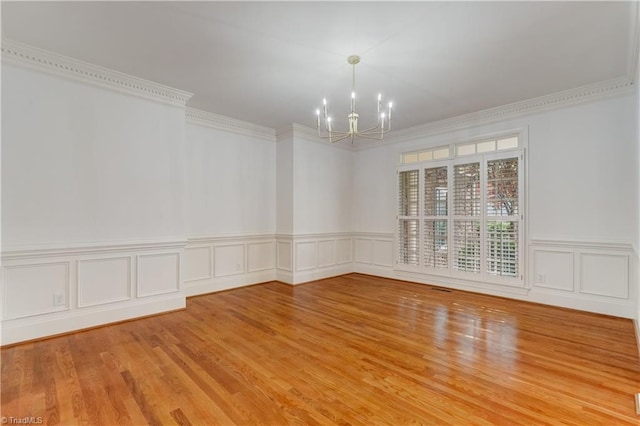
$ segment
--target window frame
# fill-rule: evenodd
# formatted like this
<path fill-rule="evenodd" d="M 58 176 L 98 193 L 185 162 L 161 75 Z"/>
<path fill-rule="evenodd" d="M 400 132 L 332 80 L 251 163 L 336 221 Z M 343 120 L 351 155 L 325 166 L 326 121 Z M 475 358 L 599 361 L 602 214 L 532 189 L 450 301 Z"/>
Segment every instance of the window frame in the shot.
<path fill-rule="evenodd" d="M 476 138 L 449 144 L 450 157 L 444 159 L 430 160 L 398 165 L 397 171 L 418 170 L 419 191 L 418 200 L 419 209 L 417 217 L 419 221 L 418 254 L 419 261 L 417 266 L 400 264 L 396 255 L 394 258 L 394 269 L 400 271 L 415 272 L 466 281 L 475 281 L 512 287 L 524 287 L 527 267 L 527 217 L 526 213 L 527 199 L 526 132 L 519 130 Z M 454 242 L 453 237 L 455 221 L 466 218 L 455 214 L 453 209 L 454 197 L 453 190 L 455 165 L 480 162 L 480 215 L 476 217 L 480 222 L 480 273 L 458 271 L 453 267 L 454 257 Z M 425 169 L 447 166 L 447 188 L 448 194 L 447 205 L 448 215 L 440 217 L 447 221 L 447 268 L 439 268 L 426 265 L 426 231 L 425 224 L 427 220 L 436 220 L 437 216 L 433 217 L 425 214 Z M 489 216 L 488 211 L 487 179 L 488 165 L 490 161 L 517 157 L 518 165 L 518 215 L 506 216 Z M 517 222 L 517 275 L 513 277 L 489 273 L 489 249 L 488 242 L 489 222 Z M 502 140 L 511 137 L 518 137 L 518 147 L 466 155 L 456 156 L 458 146 L 475 143 L 481 143 L 491 140 Z M 399 248 L 399 216 L 396 216 L 394 255 Z M 419 152 L 420 148 L 402 152 L 397 158 L 402 159 L 403 153 Z M 397 201 L 399 196 L 399 176 L 396 180 Z M 445 144 L 432 148 L 425 148 L 421 151 L 444 148 Z"/>

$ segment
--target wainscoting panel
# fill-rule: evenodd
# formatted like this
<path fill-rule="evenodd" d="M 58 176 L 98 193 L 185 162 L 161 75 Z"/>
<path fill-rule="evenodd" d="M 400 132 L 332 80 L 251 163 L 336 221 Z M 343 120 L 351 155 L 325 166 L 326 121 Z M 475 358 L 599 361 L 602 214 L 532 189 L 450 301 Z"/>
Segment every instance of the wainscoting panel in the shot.
<path fill-rule="evenodd" d="M 184 308 L 186 299 L 181 286 L 180 267 L 185 241 L 138 242 L 93 244 L 82 246 L 46 248 L 25 248 L 2 252 L 2 292 L 0 296 L 3 309 L 2 334 L 2 345 L 58 334 L 123 320 Z"/>
<path fill-rule="evenodd" d="M 277 243 L 277 269 L 291 272 L 292 270 L 293 260 L 292 241 L 282 241 L 278 240 Z"/>
<path fill-rule="evenodd" d="M 318 267 L 324 267 L 331 266 L 336 264 L 336 242 L 333 240 L 328 240 L 324 241 L 318 241 Z"/>
<path fill-rule="evenodd" d="M 276 242 L 275 235 L 260 235 L 214 236 L 190 237 L 184 254 L 188 257 L 185 263 L 185 292 L 187 296 L 192 296 L 225 290 L 242 286 L 271 281 L 276 279 L 276 249 L 280 250 L 280 241 Z"/>
<path fill-rule="evenodd" d="M 185 248 L 184 271 L 184 279 L 185 283 L 195 281 L 211 279 L 213 276 L 213 251 L 211 246 L 194 246 Z"/>
<path fill-rule="evenodd" d="M 580 293 L 624 299 L 629 299 L 629 255 L 621 254 L 580 253 Z"/>
<path fill-rule="evenodd" d="M 278 261 L 277 279 L 288 284 L 298 284 L 353 272 L 352 235 L 348 233 L 321 233 L 319 234 L 277 235 Z M 291 247 L 295 248 L 291 254 Z"/>
<path fill-rule="evenodd" d="M 269 241 L 265 242 L 248 243 L 248 255 L 247 268 L 248 272 L 255 272 L 275 269 L 274 268 L 275 264 L 275 241 Z"/>
<path fill-rule="evenodd" d="M 340 264 L 351 263 L 353 259 L 352 252 L 352 238 L 344 238 L 342 239 L 335 239 L 335 245 L 336 255 L 335 253 L 336 264 Z"/>
<path fill-rule="evenodd" d="M 180 259 L 178 254 L 174 253 L 161 253 L 159 254 L 151 254 L 139 255 L 137 258 L 137 297 L 145 297 L 158 295 L 180 291 Z"/>
<path fill-rule="evenodd" d="M 572 250 L 551 249 L 547 250 L 543 249 L 537 249 L 532 253 L 533 263 L 533 271 L 532 282 L 534 286 L 551 289 L 574 292 L 575 273 L 574 269 L 574 254 Z"/>
<path fill-rule="evenodd" d="M 605 241 L 575 241 L 535 238 L 530 240 L 529 249 L 530 268 L 529 273 L 530 293 L 528 299 L 537 302 L 630 318 L 635 317 L 634 309 L 638 288 L 638 275 L 635 264 L 633 247 L 629 243 Z"/>
<path fill-rule="evenodd" d="M 110 257 L 112 258 L 90 259 L 80 259 L 77 263 L 78 296 L 77 307 L 87 307 L 107 304 L 131 299 L 132 267 L 131 257 Z"/>
<path fill-rule="evenodd" d="M 317 241 L 305 241 L 303 242 L 295 242 L 295 249 L 296 247 L 295 253 L 296 271 L 302 271 L 309 270 L 317 268 L 318 264 L 317 259 Z"/>
<path fill-rule="evenodd" d="M 395 277 L 396 275 L 393 269 L 394 261 L 394 254 L 393 250 L 394 244 L 394 238 L 393 234 L 377 233 L 358 233 L 354 235 L 354 246 L 355 250 L 354 257 L 354 271 L 361 273 L 385 277 Z"/>
<path fill-rule="evenodd" d="M 382 266 L 389 267 L 393 267 L 393 241 L 383 240 L 373 240 L 372 249 L 372 264 Z"/>
<path fill-rule="evenodd" d="M 223 245 L 214 245 L 214 275 L 216 278 L 243 274 L 245 271 L 245 244 L 225 244 Z"/>
<path fill-rule="evenodd" d="M 355 259 L 356 263 L 364 263 L 368 264 L 372 263 L 373 255 L 373 239 L 355 238 Z"/>
<path fill-rule="evenodd" d="M 3 266 L 4 277 L 3 282 L 3 320 L 8 320 L 63 311 L 69 309 L 70 273 L 70 264 L 67 260 L 63 262 L 37 262 L 12 266 Z M 56 304 L 56 296 L 62 299 Z"/>

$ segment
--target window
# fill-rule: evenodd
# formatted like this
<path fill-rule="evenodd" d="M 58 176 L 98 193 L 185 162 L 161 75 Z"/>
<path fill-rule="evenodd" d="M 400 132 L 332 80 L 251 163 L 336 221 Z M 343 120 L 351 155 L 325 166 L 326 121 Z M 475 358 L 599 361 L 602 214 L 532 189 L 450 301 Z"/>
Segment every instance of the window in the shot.
<path fill-rule="evenodd" d="M 397 268 L 428 273 L 513 285 L 522 285 L 523 219 L 521 205 L 523 182 L 523 153 L 517 135 L 504 138 L 467 143 L 402 154 L 398 173 L 399 191 Z M 447 158 L 436 159 L 433 152 L 446 150 Z M 448 158 L 450 153 L 455 153 L 455 158 Z"/>

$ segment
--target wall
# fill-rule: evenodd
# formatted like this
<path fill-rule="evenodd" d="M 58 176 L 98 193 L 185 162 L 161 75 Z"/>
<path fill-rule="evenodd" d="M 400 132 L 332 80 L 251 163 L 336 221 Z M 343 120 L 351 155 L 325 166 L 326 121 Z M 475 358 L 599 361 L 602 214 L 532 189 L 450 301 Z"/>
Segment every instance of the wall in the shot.
<path fill-rule="evenodd" d="M 633 317 L 638 291 L 637 267 L 633 250 L 637 233 L 637 154 L 635 146 L 635 96 L 623 95 L 454 131 L 422 136 L 415 135 L 398 144 L 376 147 L 358 152 L 354 161 L 354 217 L 363 218 L 355 223 L 357 238 L 355 245 L 356 271 L 399 277 L 552 304 L 629 317 Z M 391 245 L 395 230 L 395 197 L 395 171 L 400 152 L 428 146 L 438 146 L 511 130 L 522 130 L 527 144 L 528 200 L 527 204 L 528 238 L 528 254 L 527 289 L 515 292 L 504 288 L 476 283 L 421 276 L 408 276 L 394 272 Z M 544 282 L 538 279 L 542 274 Z"/>
<path fill-rule="evenodd" d="M 288 283 L 295 284 L 351 272 L 352 252 L 351 232 L 352 228 L 352 167 L 354 153 L 347 147 L 332 145 L 300 126 L 293 125 L 278 132 L 278 167 L 282 166 L 282 179 L 278 179 L 278 214 L 279 220 L 277 248 L 278 279 Z"/>
<path fill-rule="evenodd" d="M 187 295 L 201 294 L 275 279 L 276 181 L 276 151 L 275 136 L 262 132 L 244 134 L 208 126 L 205 120 L 189 122 L 186 127 L 187 223 L 188 246 L 185 251 L 185 290 Z M 200 110 L 198 117 L 211 116 Z"/>
<path fill-rule="evenodd" d="M 186 242 L 184 201 L 184 108 L 50 74 L 2 62 L 2 286 L 2 344 L 184 307 L 185 299 L 180 279 L 182 250 Z"/>

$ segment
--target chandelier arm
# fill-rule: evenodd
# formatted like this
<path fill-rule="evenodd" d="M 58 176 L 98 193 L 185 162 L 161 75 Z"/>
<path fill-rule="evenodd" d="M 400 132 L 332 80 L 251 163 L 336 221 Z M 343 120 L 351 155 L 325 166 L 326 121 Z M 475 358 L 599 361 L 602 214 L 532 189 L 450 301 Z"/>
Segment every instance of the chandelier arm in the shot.
<path fill-rule="evenodd" d="M 362 130 L 364 131 L 359 131 L 358 134 L 371 132 L 376 130 L 380 128 L 380 121 L 378 121 L 378 122 L 375 126 L 368 129 Z M 383 129 L 381 129 L 380 132 L 385 132 L 385 130 Z"/>
<path fill-rule="evenodd" d="M 355 137 L 360 138 L 372 140 L 383 140 L 384 133 L 363 134 L 362 135 L 362 132 Z M 372 136 L 374 135 L 379 135 L 377 136 Z"/>
<path fill-rule="evenodd" d="M 330 142 L 332 143 L 336 143 L 346 139 L 350 137 L 352 135 L 346 134 L 342 136 L 340 136 L 338 137 L 334 139 L 335 138 L 329 138 Z"/>

